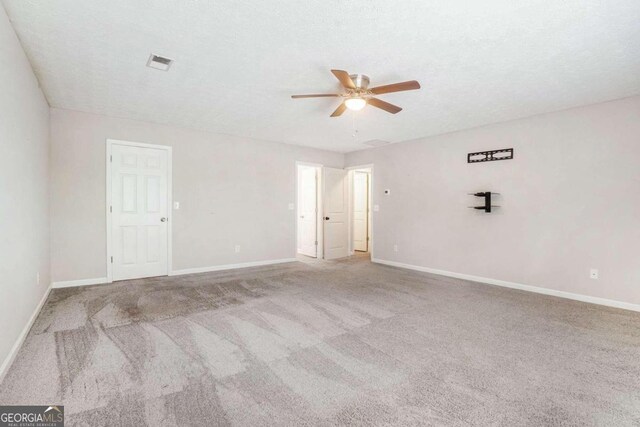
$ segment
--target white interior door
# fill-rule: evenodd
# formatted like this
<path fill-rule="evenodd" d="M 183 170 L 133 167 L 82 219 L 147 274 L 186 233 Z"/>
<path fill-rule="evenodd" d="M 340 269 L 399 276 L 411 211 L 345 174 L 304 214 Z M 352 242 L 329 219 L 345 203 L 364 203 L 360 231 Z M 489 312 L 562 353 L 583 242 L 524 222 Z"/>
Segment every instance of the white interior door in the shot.
<path fill-rule="evenodd" d="M 167 150 L 113 144 L 111 150 L 111 224 L 112 280 L 119 280 L 168 275 L 168 154 Z"/>
<path fill-rule="evenodd" d="M 298 253 L 312 257 L 317 257 L 317 168 L 310 166 L 298 166 Z"/>
<path fill-rule="evenodd" d="M 323 208 L 324 214 L 323 218 L 324 230 L 324 259 L 334 259 L 348 256 L 348 196 L 347 171 L 340 169 L 329 168 L 325 167 L 323 170 Z"/>
<path fill-rule="evenodd" d="M 355 170 L 353 177 L 353 184 L 354 190 L 353 195 L 353 244 L 354 250 L 367 252 L 368 248 L 368 199 L 369 173 Z"/>

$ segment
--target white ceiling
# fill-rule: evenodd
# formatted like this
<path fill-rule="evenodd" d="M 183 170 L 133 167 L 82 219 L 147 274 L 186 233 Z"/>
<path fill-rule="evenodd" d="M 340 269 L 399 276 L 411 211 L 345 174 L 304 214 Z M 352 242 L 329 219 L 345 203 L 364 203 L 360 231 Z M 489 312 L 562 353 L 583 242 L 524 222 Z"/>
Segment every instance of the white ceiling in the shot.
<path fill-rule="evenodd" d="M 397 142 L 628 96 L 640 93 L 640 0 L 487 0 L 483 1 L 295 0 L 248 1 L 229 0 L 3 0 L 51 106 L 346 152 L 366 148 L 364 141 L 375 139 Z M 416 79 L 423 85 L 421 90 L 380 96 L 405 109 L 395 116 L 372 107 L 337 118 L 328 117 L 340 101 L 333 99 L 290 100 L 290 94 L 331 92 L 339 88 L 329 69 L 333 67 L 371 76 L 372 86 Z M 151 52 L 176 60 L 168 73 L 144 66 Z"/>

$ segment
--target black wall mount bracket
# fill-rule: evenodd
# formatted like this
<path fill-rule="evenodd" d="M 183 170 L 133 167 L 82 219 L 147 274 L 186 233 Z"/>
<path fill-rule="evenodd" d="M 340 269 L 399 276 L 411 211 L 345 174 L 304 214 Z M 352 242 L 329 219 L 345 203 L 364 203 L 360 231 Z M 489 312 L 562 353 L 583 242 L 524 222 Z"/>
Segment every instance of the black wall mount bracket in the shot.
<path fill-rule="evenodd" d="M 484 198 L 484 205 L 480 206 L 469 206 L 469 208 L 479 210 L 483 210 L 488 213 L 492 212 L 492 208 L 499 207 L 501 206 L 497 205 L 492 205 L 492 195 L 498 195 L 501 193 L 483 192 L 469 193 L 471 195 Z"/>
<path fill-rule="evenodd" d="M 475 163 L 492 161 L 514 159 L 514 152 L 513 148 L 508 148 L 506 149 L 501 149 L 486 151 L 476 152 L 472 153 L 468 153 L 467 158 L 467 163 Z"/>

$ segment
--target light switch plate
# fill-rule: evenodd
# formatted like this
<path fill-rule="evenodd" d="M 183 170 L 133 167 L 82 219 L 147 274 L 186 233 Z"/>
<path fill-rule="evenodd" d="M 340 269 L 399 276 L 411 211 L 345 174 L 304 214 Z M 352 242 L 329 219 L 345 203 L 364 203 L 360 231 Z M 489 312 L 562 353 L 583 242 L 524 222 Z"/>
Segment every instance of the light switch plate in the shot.
<path fill-rule="evenodd" d="M 288 205 L 288 209 L 290 210 L 294 210 L 294 203 L 289 203 Z"/>
<path fill-rule="evenodd" d="M 178 201 L 174 202 L 174 208 L 175 210 L 179 210 L 180 208 L 180 202 L 176 202 Z"/>

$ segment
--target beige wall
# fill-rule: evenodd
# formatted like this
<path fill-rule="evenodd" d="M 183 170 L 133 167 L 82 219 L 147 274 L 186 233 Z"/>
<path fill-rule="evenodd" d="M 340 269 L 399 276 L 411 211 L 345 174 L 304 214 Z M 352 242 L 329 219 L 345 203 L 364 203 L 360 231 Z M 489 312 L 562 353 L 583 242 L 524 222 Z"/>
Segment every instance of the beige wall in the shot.
<path fill-rule="evenodd" d="M 0 322 L 0 363 L 8 362 L 10 352 L 48 288 L 49 280 L 49 223 L 48 206 L 49 108 L 25 55 L 3 9 L 0 4 Z M 40 273 L 40 285 L 36 282 Z"/>
<path fill-rule="evenodd" d="M 374 256 L 380 259 L 632 303 L 640 304 L 640 96 L 621 100 L 503 123 L 395 145 L 347 154 L 346 166 L 374 163 L 374 188 L 373 203 L 380 205 L 380 212 L 374 212 Z M 515 159 L 481 164 L 466 164 L 466 154 L 470 152 L 515 147 Z M 503 196 L 496 202 L 502 206 L 494 213 L 486 214 L 466 208 L 478 202 L 466 193 L 483 190 L 498 192 Z M 591 267 L 599 269 L 600 280 L 589 279 Z M 382 194 L 387 187 L 392 192 L 387 196 Z M 392 249 L 397 243 L 398 253 Z"/>
<path fill-rule="evenodd" d="M 173 269 L 178 270 L 258 261 L 290 258 L 295 256 L 295 210 L 288 210 L 288 203 L 295 203 L 295 161 L 315 162 L 342 168 L 344 155 L 289 145 L 259 141 L 59 109 L 51 109 L 52 166 L 52 274 L 54 282 L 106 277 L 105 184 L 105 142 L 107 138 L 173 146 L 173 200 L 180 202 L 180 210 L 173 210 Z M 241 244 L 241 252 L 236 254 L 233 247 Z"/>

